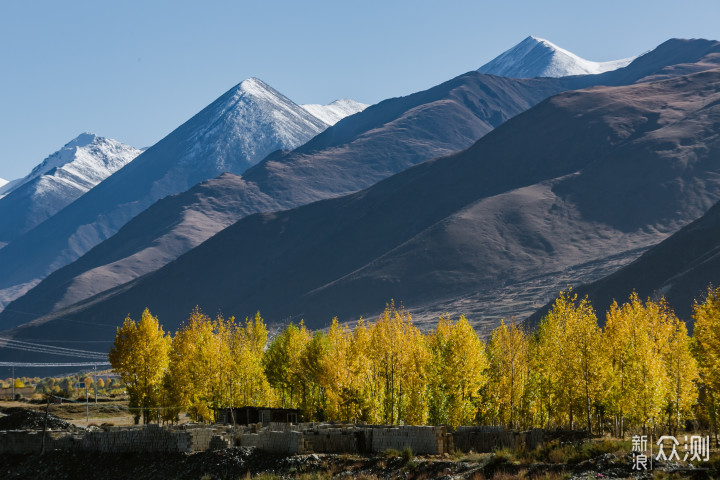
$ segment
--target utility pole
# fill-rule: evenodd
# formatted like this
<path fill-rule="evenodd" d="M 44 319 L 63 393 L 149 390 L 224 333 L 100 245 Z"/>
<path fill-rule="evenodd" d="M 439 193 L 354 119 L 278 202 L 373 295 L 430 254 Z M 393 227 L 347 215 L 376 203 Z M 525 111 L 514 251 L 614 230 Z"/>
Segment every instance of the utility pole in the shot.
<path fill-rule="evenodd" d="M 88 386 L 86 382 L 85 386 L 86 392 L 86 422 L 89 426 L 89 401 Z"/>
<path fill-rule="evenodd" d="M 47 401 L 45 414 L 44 418 L 43 429 L 42 437 L 41 450 L 40 454 L 43 455 L 45 451 L 45 439 L 49 409 L 50 399 L 50 395 L 48 394 L 45 396 L 47 397 Z"/>
<path fill-rule="evenodd" d="M 11 400 L 15 401 L 15 379 L 14 370 L 14 366 L 10 368 L 12 368 L 12 396 Z"/>
<path fill-rule="evenodd" d="M 94 365 L 94 372 L 93 381 L 94 385 L 95 401 L 96 406 L 97 404 L 97 397 L 98 393 L 97 380 L 97 365 Z"/>

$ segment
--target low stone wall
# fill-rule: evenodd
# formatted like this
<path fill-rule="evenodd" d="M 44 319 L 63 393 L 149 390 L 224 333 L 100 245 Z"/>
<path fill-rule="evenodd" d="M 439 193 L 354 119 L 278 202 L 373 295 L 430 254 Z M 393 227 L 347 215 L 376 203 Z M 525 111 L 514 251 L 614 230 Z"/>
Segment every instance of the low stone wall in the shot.
<path fill-rule="evenodd" d="M 124 429 L 105 431 L 91 431 L 86 433 L 82 442 L 81 449 L 87 451 L 110 452 L 190 452 L 195 450 L 193 442 L 193 431 L 172 431 L 155 425 L 134 429 Z M 211 432 L 201 433 L 198 429 L 195 433 L 194 437 L 204 444 L 202 450 L 207 449 L 210 441 Z"/>
<path fill-rule="evenodd" d="M 443 454 L 452 449 L 449 443 L 447 431 L 445 427 L 430 426 L 399 426 L 401 427 L 372 428 L 372 452 L 381 452 L 389 449 L 402 450 L 408 447 L 415 453 L 422 454 Z"/>
<path fill-rule="evenodd" d="M 473 451 L 478 452 L 490 452 L 498 448 L 521 449 L 533 450 L 543 442 L 543 433 L 541 429 L 534 429 L 522 432 L 505 430 L 501 427 L 459 427 L 453 435 L 454 447 L 459 450 L 465 452 Z"/>
<path fill-rule="evenodd" d="M 41 452 L 43 435 L 41 431 L 15 430 L 17 431 L 0 431 L 0 453 L 32 454 Z M 82 436 L 76 436 L 62 432 L 45 432 L 45 451 L 60 450 L 70 450 L 82 441 Z"/>
<path fill-rule="evenodd" d="M 371 429 L 351 428 L 318 428 L 303 432 L 306 450 L 317 453 L 364 453 L 370 451 L 370 443 L 367 439 L 371 434 Z"/>
<path fill-rule="evenodd" d="M 119 453 L 130 452 L 192 452 L 213 449 L 226 448 L 234 443 L 234 436 L 224 429 L 209 428 L 205 426 L 181 427 L 169 428 L 156 425 L 149 425 L 144 427 L 134 428 L 115 428 L 107 430 L 90 430 L 81 435 L 75 435 L 64 432 L 45 432 L 45 450 L 76 450 Z M 34 431 L 0 431 L 0 453 L 39 453 L 42 447 L 42 432 Z"/>
<path fill-rule="evenodd" d="M 282 454 L 296 454 L 305 453 L 304 435 L 300 432 L 290 431 L 283 432 L 266 430 L 258 433 L 248 433 L 242 434 L 238 437 L 239 445 L 249 447 L 255 447 L 263 451 Z"/>
<path fill-rule="evenodd" d="M 533 449 L 543 442 L 543 432 L 539 429 L 523 432 L 507 431 L 499 427 L 460 427 L 453 433 L 440 426 L 362 426 L 310 423 L 297 425 L 277 424 L 261 429 L 256 425 L 239 428 L 210 426 L 200 424 L 165 427 L 154 425 L 86 431 L 84 435 L 75 435 L 64 432 L 46 432 L 45 437 L 45 451 L 60 450 L 77 450 L 120 453 L 125 452 L 193 452 L 211 449 L 221 449 L 236 445 L 257 448 L 264 451 L 287 455 L 307 453 L 360 453 L 381 452 L 391 449 L 401 451 L 408 447 L 416 454 L 440 454 L 449 453 L 456 449 L 463 451 L 489 452 L 501 447 Z M 0 431 L 0 453 L 40 453 L 43 433 L 35 431 Z"/>

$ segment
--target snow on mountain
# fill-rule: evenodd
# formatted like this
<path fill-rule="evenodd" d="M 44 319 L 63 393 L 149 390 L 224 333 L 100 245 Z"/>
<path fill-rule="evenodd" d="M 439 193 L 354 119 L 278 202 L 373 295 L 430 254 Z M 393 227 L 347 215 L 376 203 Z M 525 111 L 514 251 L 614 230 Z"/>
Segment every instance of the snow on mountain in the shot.
<path fill-rule="evenodd" d="M 478 72 L 500 76 L 518 78 L 555 77 L 561 77 L 574 75 L 597 74 L 618 69 L 631 63 L 636 57 L 604 62 L 595 62 L 584 59 L 544 39 L 533 36 L 529 36 L 521 42 L 478 69 Z"/>
<path fill-rule="evenodd" d="M 13 183 L 9 181 L 2 178 L 0 178 L 0 200 L 5 194 L 4 192 L 7 187 L 8 192 L 9 191 L 8 184 Z"/>
<path fill-rule="evenodd" d="M 240 174 L 276 150 L 290 150 L 304 143 L 327 128 L 327 124 L 257 78 L 250 78 L 232 88 L 148 150 L 61 211 L 0 250 L 0 307 L 24 292 L 54 270 L 67 264 L 115 233 L 128 221 L 161 198 L 188 190 L 193 185 L 226 172 Z"/>
<path fill-rule="evenodd" d="M 5 190 L 0 198 L 0 217 L 4 220 L 0 226 L 0 242 L 7 243 L 40 223 L 63 208 L 135 158 L 142 151 L 112 139 L 103 138 L 86 132 L 69 142 L 62 148 L 45 159 L 26 176 L 5 185 Z"/>
<path fill-rule="evenodd" d="M 17 179 L 9 181 L 2 179 L 4 183 L 0 182 L 0 199 L 2 198 L 14 189 L 23 179 Z"/>
<path fill-rule="evenodd" d="M 41 177 L 53 178 L 57 181 L 61 180 L 79 189 L 88 190 L 129 162 L 142 152 L 140 150 L 115 140 L 97 136 L 89 132 L 85 132 L 66 144 L 63 148 L 52 154 L 37 166 L 12 189 L 17 190 L 21 186 Z"/>
<path fill-rule="evenodd" d="M 324 122 L 331 126 L 346 117 L 362 111 L 370 105 L 355 101 L 351 99 L 340 99 L 326 105 L 314 104 L 305 104 L 300 106 Z"/>

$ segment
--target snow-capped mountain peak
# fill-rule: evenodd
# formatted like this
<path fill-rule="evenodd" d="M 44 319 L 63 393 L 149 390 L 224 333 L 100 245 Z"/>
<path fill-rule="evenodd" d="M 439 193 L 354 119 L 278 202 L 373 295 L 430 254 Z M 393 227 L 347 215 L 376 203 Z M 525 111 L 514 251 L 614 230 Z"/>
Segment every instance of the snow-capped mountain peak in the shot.
<path fill-rule="evenodd" d="M 547 40 L 530 35 L 521 42 L 478 69 L 478 72 L 500 76 L 518 78 L 553 77 L 560 77 L 573 75 L 596 74 L 614 70 L 625 66 L 632 62 L 636 57 L 604 62 L 596 62 L 584 59 L 558 46 Z"/>
<path fill-rule="evenodd" d="M 58 178 L 64 177 L 80 190 L 86 191 L 123 166 L 136 157 L 141 151 L 112 139 L 103 138 L 88 132 L 84 132 L 69 142 L 56 152 L 50 155 L 39 164 L 26 176 L 13 186 L 13 190 L 17 190 L 19 187 L 43 176 L 48 175 Z"/>
<path fill-rule="evenodd" d="M 316 104 L 304 104 L 300 106 L 313 115 L 329 125 L 333 125 L 342 119 L 346 117 L 362 111 L 370 105 L 355 101 L 351 99 L 338 99 L 326 105 Z"/>
<path fill-rule="evenodd" d="M 24 233 L 22 242 L 12 242 L 0 250 L 0 263 L 21 262 L 19 267 L 7 266 L 14 276 L 0 276 L 0 305 L 17 297 L 52 271 L 74 260 L 102 241 L 114 234 L 128 221 L 161 198 L 188 190 L 191 186 L 226 172 L 240 174 L 276 150 L 291 150 L 303 144 L 327 128 L 328 124 L 313 115 L 259 79 L 250 78 L 234 86 L 134 160 L 57 213 Z M 25 254 L 32 262 L 32 267 L 20 260 Z"/>
<path fill-rule="evenodd" d="M 46 158 L 25 177 L 8 183 L 0 188 L 0 217 L 4 219 L 0 229 L 0 245 L 8 242 L 37 225 L 63 208 L 135 158 L 141 151 L 112 139 L 102 138 L 86 131 Z"/>
<path fill-rule="evenodd" d="M 0 178 L 0 187 L 1 187 L 7 184 L 8 182 L 9 184 L 9 181 L 2 178 Z"/>

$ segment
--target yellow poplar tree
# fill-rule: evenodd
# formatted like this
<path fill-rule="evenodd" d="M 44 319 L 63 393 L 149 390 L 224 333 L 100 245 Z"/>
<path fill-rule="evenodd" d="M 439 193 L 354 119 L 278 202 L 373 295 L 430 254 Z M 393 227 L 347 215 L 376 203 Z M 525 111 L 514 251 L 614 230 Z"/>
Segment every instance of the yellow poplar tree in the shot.
<path fill-rule="evenodd" d="M 478 412 L 480 391 L 486 381 L 486 371 L 488 364 L 484 345 L 463 315 L 454 325 L 447 316 L 441 316 L 435 331 L 428 339 L 431 359 L 428 364 L 429 378 L 429 410 L 430 422 L 435 424 L 468 425 L 474 421 Z"/>
<path fill-rule="evenodd" d="M 341 399 L 341 407 L 344 412 L 344 418 L 351 420 L 361 420 L 367 422 L 381 422 L 381 403 L 380 394 L 382 385 L 379 380 L 378 365 L 373 359 L 371 352 L 372 336 L 371 328 L 360 318 L 348 341 L 346 358 L 347 362 L 347 374 L 345 383 L 341 387 L 340 395 Z"/>
<path fill-rule="evenodd" d="M 142 314 L 140 321 L 136 323 L 128 316 L 121 327 L 118 327 L 114 343 L 109 352 L 109 359 L 113 369 L 120 377 L 125 386 L 130 398 L 130 407 L 137 412 L 136 417 L 136 423 L 141 413 L 146 424 L 154 417 L 154 409 L 159 407 L 163 378 L 168 367 L 171 338 L 165 334 L 156 317 L 152 316 L 149 310 L 145 309 Z"/>
<path fill-rule="evenodd" d="M 666 369 L 669 382 L 667 398 L 668 427 L 676 432 L 681 425 L 682 419 L 690 416 L 698 397 L 696 384 L 699 379 L 698 365 L 691 351 L 691 342 L 685 323 L 673 316 L 671 320 L 671 334 L 667 341 L 667 349 L 665 359 Z"/>
<path fill-rule="evenodd" d="M 669 309 L 664 300 L 642 302 L 634 291 L 628 301 L 621 306 L 614 302 L 608 312 L 604 336 L 612 361 L 612 371 L 608 396 L 611 400 L 611 406 L 620 419 L 620 435 L 624 433 L 625 420 L 641 425 L 644 431 L 648 426 L 654 426 L 663 416 L 663 408 L 666 404 L 669 386 L 668 376 L 666 370 L 666 360 L 668 353 L 668 340 L 675 322 L 675 316 Z"/>
<path fill-rule="evenodd" d="M 718 427 L 717 422 L 720 399 L 720 288 L 715 289 L 709 288 L 704 301 L 695 303 L 693 309 L 693 317 L 695 321 L 693 330 L 694 346 L 694 353 L 699 365 L 700 385 L 704 408 L 711 422 L 713 429 L 717 435 Z"/>
<path fill-rule="evenodd" d="M 321 332 L 315 332 L 310 341 L 306 343 L 301 354 L 298 372 L 298 381 L 301 391 L 301 407 L 305 413 L 307 419 L 326 421 L 327 411 L 326 391 L 327 387 L 329 346 L 326 336 Z"/>
<path fill-rule="evenodd" d="M 336 316 L 332 322 L 327 334 L 327 351 L 323 364 L 324 376 L 321 380 L 325 389 L 325 407 L 329 418 L 348 420 L 354 417 L 350 412 L 349 405 L 354 378 L 352 376 L 350 365 L 351 361 L 349 352 L 351 335 L 347 328 L 340 326 Z"/>
<path fill-rule="evenodd" d="M 246 318 L 244 326 L 232 324 L 229 334 L 229 367 L 228 365 L 231 397 L 229 406 L 274 406 L 276 402 L 275 395 L 266 377 L 262 362 L 268 336 L 267 328 L 258 311 L 252 320 Z"/>
<path fill-rule="evenodd" d="M 291 323 L 278 335 L 271 342 L 263 358 L 263 365 L 269 384 L 279 392 L 280 403 L 283 408 L 296 408 L 299 404 L 303 394 L 302 375 L 300 361 L 305 346 L 310 340 L 310 334 L 301 320 L 299 327 Z"/>
<path fill-rule="evenodd" d="M 576 414 L 584 413 L 588 431 L 592 430 L 591 418 L 593 406 L 598 402 L 606 377 L 605 361 L 601 343 L 601 331 L 597 324 L 597 319 L 593 309 L 587 298 L 578 301 L 577 296 L 570 291 L 560 293 L 551 310 L 543 320 L 539 330 L 539 355 L 546 366 L 545 375 L 554 403 L 558 408 L 555 412 L 557 420 L 561 423 L 567 422 L 573 429 Z"/>
<path fill-rule="evenodd" d="M 426 366 L 430 356 L 424 337 L 413 325 L 410 314 L 402 308 L 397 310 L 392 302 L 380 316 L 370 330 L 370 360 L 373 366 L 373 389 L 378 393 L 381 400 L 379 411 L 381 421 L 392 424 L 402 422 L 413 424 L 425 423 L 427 416 L 427 406 L 426 389 L 427 385 Z"/>
<path fill-rule="evenodd" d="M 212 420 L 214 416 L 213 408 L 226 405 L 229 386 L 226 369 L 229 352 L 226 341 L 227 327 L 225 320 L 220 317 L 214 321 L 195 307 L 186 322 L 176 334 L 172 343 L 172 351 L 168 383 L 174 391 L 170 396 L 174 399 L 197 420 Z"/>
<path fill-rule="evenodd" d="M 514 428 L 518 425 L 521 407 L 521 403 L 526 385 L 529 359 L 528 354 L 528 339 L 524 331 L 514 321 L 507 325 L 503 319 L 501 325 L 493 331 L 487 347 L 487 353 L 489 365 L 488 374 L 489 382 L 487 390 L 488 396 L 486 400 L 486 417 L 497 419 L 501 423 Z"/>

